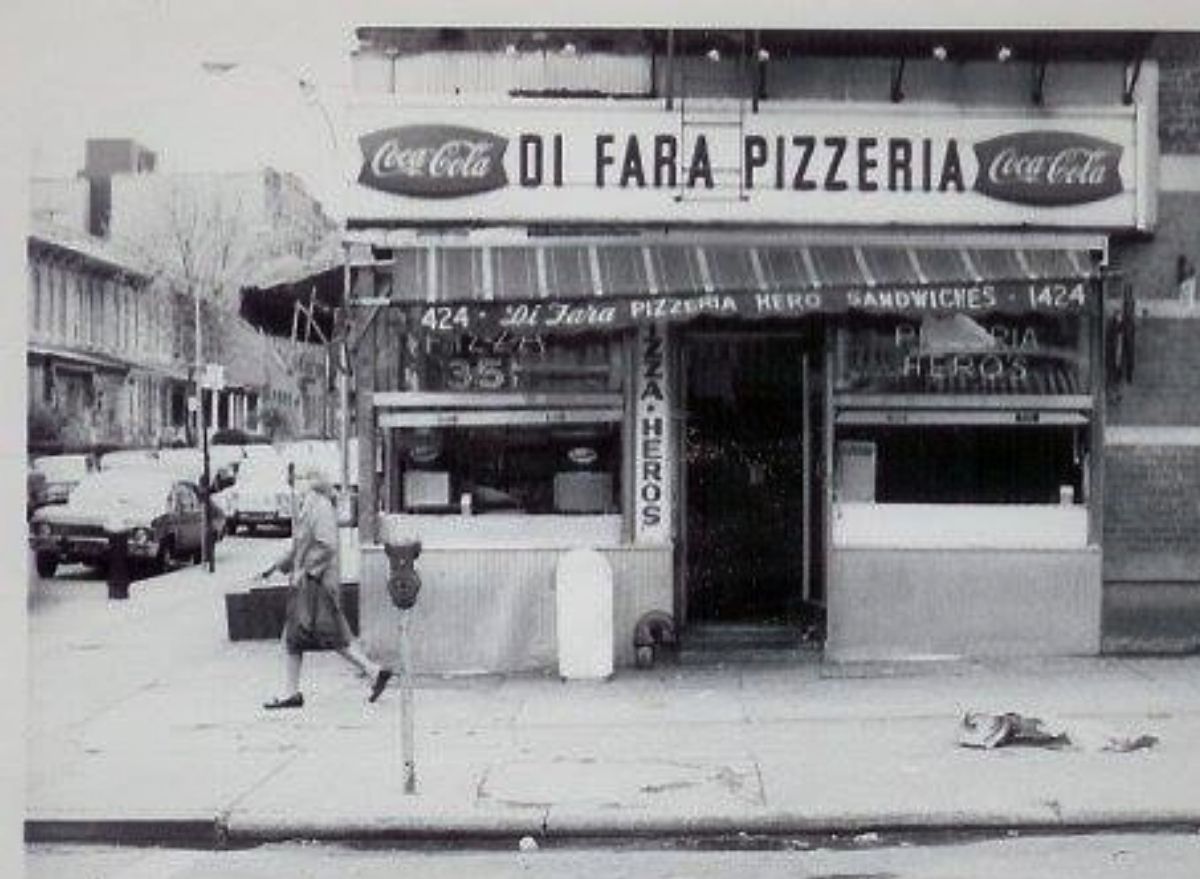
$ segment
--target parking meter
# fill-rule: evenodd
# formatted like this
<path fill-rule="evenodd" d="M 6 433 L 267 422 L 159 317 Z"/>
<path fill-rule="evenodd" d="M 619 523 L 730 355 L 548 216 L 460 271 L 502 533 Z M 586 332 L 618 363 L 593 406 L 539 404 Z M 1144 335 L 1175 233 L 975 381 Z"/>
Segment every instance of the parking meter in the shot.
<path fill-rule="evenodd" d="M 420 577 L 414 567 L 414 562 L 421 552 L 422 545 L 419 539 L 393 542 L 385 542 L 385 551 L 389 564 L 389 573 L 387 583 L 388 591 L 392 601 L 398 609 L 407 610 L 414 606 L 421 587 Z"/>
<path fill-rule="evenodd" d="M 400 611 L 399 638 L 400 668 L 400 733 L 405 793 L 412 794 L 416 792 L 413 703 L 409 635 L 408 629 L 411 610 L 415 604 L 421 587 L 421 580 L 414 567 L 414 562 L 421 552 L 422 546 L 420 540 L 402 540 L 398 541 L 385 541 L 384 547 L 389 564 L 387 587 L 391 600 Z"/>

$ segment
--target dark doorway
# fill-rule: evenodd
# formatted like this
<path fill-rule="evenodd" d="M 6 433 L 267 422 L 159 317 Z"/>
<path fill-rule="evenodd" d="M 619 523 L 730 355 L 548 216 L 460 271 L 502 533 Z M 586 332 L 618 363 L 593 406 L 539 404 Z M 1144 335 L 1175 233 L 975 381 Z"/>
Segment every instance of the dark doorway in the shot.
<path fill-rule="evenodd" d="M 811 489 L 806 474 L 805 419 L 806 356 L 811 348 L 802 333 L 778 335 L 749 332 L 694 334 L 686 340 L 684 349 L 686 408 L 686 530 L 687 622 L 795 623 L 801 613 L 808 543 L 805 495 Z"/>

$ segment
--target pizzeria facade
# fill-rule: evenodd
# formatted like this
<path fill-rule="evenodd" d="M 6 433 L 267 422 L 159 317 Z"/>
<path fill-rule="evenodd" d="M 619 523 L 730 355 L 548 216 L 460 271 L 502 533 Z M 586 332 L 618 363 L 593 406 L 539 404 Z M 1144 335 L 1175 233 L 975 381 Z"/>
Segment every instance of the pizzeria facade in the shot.
<path fill-rule="evenodd" d="M 1070 66 L 1071 102 L 1035 104 L 992 87 L 986 69 L 953 100 L 850 100 L 804 95 L 628 98 L 369 93 L 356 100 L 348 155 L 347 302 L 360 460 L 360 600 L 364 636 L 377 650 L 395 647 L 384 541 L 419 537 L 424 589 L 412 627 L 417 667 L 439 671 L 506 671 L 555 667 L 555 565 L 569 548 L 598 548 L 614 571 L 614 652 L 619 665 L 633 662 L 636 624 L 650 612 L 668 613 L 680 633 L 735 629 L 747 638 L 816 640 L 828 660 L 965 655 L 1091 654 L 1100 651 L 1106 259 L 1110 237 L 1152 227 L 1153 89 L 1111 89 L 1112 62 Z M 850 75 L 855 58 L 829 58 L 827 81 Z"/>

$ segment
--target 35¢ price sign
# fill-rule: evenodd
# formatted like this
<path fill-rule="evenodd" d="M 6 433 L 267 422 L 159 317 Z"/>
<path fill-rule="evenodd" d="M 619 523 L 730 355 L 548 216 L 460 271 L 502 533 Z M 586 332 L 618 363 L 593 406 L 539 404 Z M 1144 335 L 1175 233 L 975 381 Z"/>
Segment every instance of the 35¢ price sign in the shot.
<path fill-rule="evenodd" d="M 463 334 L 443 355 L 445 389 L 455 391 L 500 391 L 519 387 L 520 361 L 541 360 L 546 356 L 545 341 L 539 336 L 518 335 L 503 331 L 495 335 Z"/>

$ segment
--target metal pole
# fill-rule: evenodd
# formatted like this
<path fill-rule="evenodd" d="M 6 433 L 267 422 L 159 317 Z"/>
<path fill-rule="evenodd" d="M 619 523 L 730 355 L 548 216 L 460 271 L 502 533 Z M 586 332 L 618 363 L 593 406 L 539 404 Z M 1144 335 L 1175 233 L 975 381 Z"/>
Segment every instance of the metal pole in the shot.
<path fill-rule="evenodd" d="M 201 400 L 201 424 L 203 467 L 201 498 L 202 502 L 202 547 L 208 563 L 208 569 L 211 574 L 215 571 L 215 548 L 211 533 L 209 510 L 209 499 L 211 491 L 211 482 L 209 450 L 206 421 L 203 414 L 203 406 Z M 215 396 L 217 390 L 213 388 L 210 392 Z"/>
<path fill-rule="evenodd" d="M 337 326 L 334 335 L 336 342 L 333 349 L 333 360 L 337 381 L 339 410 L 338 417 L 338 432 L 340 459 L 340 482 L 347 511 L 350 512 L 349 445 L 349 386 L 348 382 L 349 356 L 348 344 L 349 334 L 349 308 L 351 277 L 349 245 L 343 242 L 343 292 L 341 308 L 338 314 Z"/>
<path fill-rule="evenodd" d="M 400 728 L 401 748 L 404 776 L 404 793 L 409 794 L 416 794 L 413 693 L 408 633 L 411 610 L 400 610 L 399 646 L 400 658 Z"/>
<path fill-rule="evenodd" d="M 202 537 L 201 541 L 202 555 L 206 557 L 210 574 L 215 571 L 214 549 L 210 534 L 209 498 L 210 488 L 209 456 L 202 386 L 202 332 L 201 307 L 199 291 L 193 287 L 194 311 L 194 336 L 195 348 L 194 357 L 195 391 L 199 440 L 202 450 L 203 468 L 201 482 Z"/>

